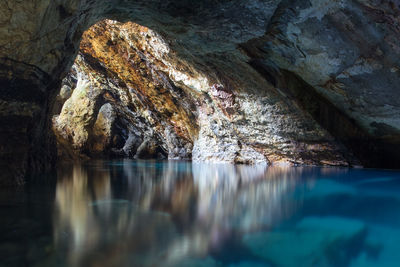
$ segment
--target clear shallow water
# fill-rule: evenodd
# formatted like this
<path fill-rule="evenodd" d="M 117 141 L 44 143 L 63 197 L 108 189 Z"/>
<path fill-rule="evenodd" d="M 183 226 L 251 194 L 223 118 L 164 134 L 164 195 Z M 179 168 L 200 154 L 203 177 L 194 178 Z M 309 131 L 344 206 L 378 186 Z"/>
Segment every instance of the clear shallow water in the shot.
<path fill-rule="evenodd" d="M 200 164 L 184 162 L 125 161 L 95 161 L 82 165 L 64 165 L 59 167 L 57 178 L 51 176 L 47 184 L 31 183 L 17 191 L 2 189 L 0 193 L 0 266 L 277 266 L 400 266 L 400 172 L 353 169 L 297 167 L 275 167 L 220 164 Z"/>

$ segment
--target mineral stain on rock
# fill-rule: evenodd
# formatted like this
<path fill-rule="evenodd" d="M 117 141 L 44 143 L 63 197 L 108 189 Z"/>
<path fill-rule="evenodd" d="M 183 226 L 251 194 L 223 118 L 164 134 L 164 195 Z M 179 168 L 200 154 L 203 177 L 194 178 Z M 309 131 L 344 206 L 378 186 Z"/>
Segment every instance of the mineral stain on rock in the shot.
<path fill-rule="evenodd" d="M 116 157 L 190 159 L 198 161 L 216 161 L 242 163 L 266 163 L 350 165 L 357 161 L 343 147 L 292 99 L 287 99 L 267 83 L 264 78 L 247 65 L 236 62 L 241 69 L 241 76 L 233 76 L 231 64 L 219 66 L 211 58 L 197 59 L 185 59 L 178 57 L 183 48 L 179 45 L 170 46 L 162 36 L 147 28 L 130 22 L 126 23 L 105 20 L 93 26 L 83 34 L 79 55 L 64 85 L 74 75 L 78 77 L 71 97 L 63 104 L 60 114 L 55 114 L 53 127 L 59 143 L 59 153 L 73 157 L 98 157 L 107 156 Z M 258 80 L 260 84 L 254 84 L 254 80 Z"/>
<path fill-rule="evenodd" d="M 114 35 L 132 34 L 136 30 L 138 35 L 148 30 L 132 23 L 122 24 L 109 21 L 105 21 L 90 28 L 84 35 L 81 44 L 81 52 L 72 68 L 77 72 L 78 80 L 71 97 L 64 103 L 60 114 L 54 117 L 54 130 L 59 141 L 59 152 L 72 151 L 71 157 L 87 156 L 91 157 L 102 156 L 113 156 L 143 158 L 189 158 L 192 139 L 195 134 L 197 127 L 194 120 L 195 114 L 189 109 L 190 101 L 184 91 L 172 84 L 166 76 L 152 61 L 151 54 L 140 51 L 139 40 L 120 37 L 113 41 Z"/>
<path fill-rule="evenodd" d="M 251 163 L 260 162 L 317 165 L 333 165 L 396 168 L 400 167 L 399 130 L 400 98 L 398 93 L 400 48 L 399 22 L 400 12 L 398 1 L 380 1 L 273 0 L 185 1 L 161 0 L 111 1 L 52 1 L 36 0 L 31 2 L 9 1 L 0 4 L 0 83 L 1 87 L 0 104 L 1 140 L 0 163 L 7 171 L 1 173 L 0 183 L 11 185 L 24 183 L 26 173 L 38 173 L 54 168 L 57 157 L 54 130 L 59 148 L 58 155 L 69 157 L 112 157 L 117 156 L 186 158 L 195 160 Z M 103 109 L 99 118 L 99 111 L 105 103 L 112 106 L 110 114 Z M 74 93 L 76 86 L 82 94 Z M 143 153 L 136 153 L 140 146 Z"/>

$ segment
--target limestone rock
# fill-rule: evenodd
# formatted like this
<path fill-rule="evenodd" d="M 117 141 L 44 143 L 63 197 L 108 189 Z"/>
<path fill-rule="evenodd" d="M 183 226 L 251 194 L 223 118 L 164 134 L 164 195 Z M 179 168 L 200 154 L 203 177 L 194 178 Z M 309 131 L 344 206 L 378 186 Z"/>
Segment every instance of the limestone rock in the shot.
<path fill-rule="evenodd" d="M 289 73 L 293 73 L 311 86 L 314 95 L 302 100 L 307 106 L 311 106 L 310 100 L 315 102 L 318 98 L 315 93 L 327 100 L 325 106 L 316 105 L 314 115 L 321 124 L 353 150 L 365 165 L 376 166 L 400 166 L 399 145 L 400 122 L 399 81 L 398 63 L 400 58 L 400 31 L 398 26 L 400 11 L 399 2 L 359 1 L 352 2 L 316 0 L 310 1 L 298 0 L 294 1 L 282 1 L 276 11 L 264 36 L 249 42 L 248 53 L 257 53 L 258 66 L 276 82 L 280 78 L 276 71 L 281 72 L 281 77 L 286 80 L 294 79 Z M 308 89 L 298 81 L 297 89 L 288 89 L 298 97 Z M 296 87 L 280 83 L 281 87 Z M 261 49 L 262 53 L 258 53 L 254 49 Z M 275 71 L 271 70 L 271 64 L 275 66 Z M 335 110 L 342 112 L 345 116 L 338 114 Z"/>
<path fill-rule="evenodd" d="M 0 124 L 0 166 L 8 170 L 0 174 L 2 184 L 23 183 L 26 171 L 43 171 L 53 167 L 56 159 L 55 142 L 51 130 L 53 110 L 57 115 L 65 98 L 56 99 L 64 78 L 70 69 L 79 50 L 95 67 L 94 71 L 107 72 L 105 85 L 116 79 L 127 84 L 113 84 L 112 88 L 125 88 L 127 97 L 135 95 L 147 116 L 156 137 L 172 157 L 189 157 L 193 145 L 193 158 L 238 162 L 256 162 L 261 160 L 275 163 L 333 165 L 359 165 L 395 168 L 399 166 L 399 79 L 399 5 L 397 1 L 381 1 L 271 0 L 266 1 L 212 0 L 187 1 L 183 0 L 154 0 L 116 1 L 34 0 L 29 2 L 19 1 L 3 1 L 0 5 Z M 86 149 L 92 127 L 98 111 L 97 106 L 91 111 L 75 110 L 84 126 L 73 129 L 66 125 L 62 110 L 58 124 L 62 133 L 56 138 L 80 143 L 74 144 L 70 154 L 80 153 Z M 169 127 L 178 135 L 167 142 L 164 132 Z M 121 22 L 104 22 L 104 19 L 115 19 Z M 62 95 L 74 89 L 64 87 Z M 98 109 L 108 101 L 100 101 Z M 84 33 L 93 24 L 97 26 Z"/>
<path fill-rule="evenodd" d="M 231 75 L 233 69 L 229 66 L 218 67 L 221 78 L 213 77 L 214 73 L 202 70 L 197 61 L 183 61 L 177 57 L 173 47 L 168 46 L 165 39 L 150 29 L 129 22 L 125 24 L 107 20 L 93 26 L 85 33 L 81 46 L 81 55 L 77 60 L 73 68 L 81 77 L 87 77 L 89 92 L 84 100 L 88 102 L 87 106 L 97 106 L 96 101 L 104 101 L 119 107 L 116 112 L 120 122 L 120 132 L 135 132 L 136 138 L 128 134 L 119 134 L 124 144 L 129 139 L 127 146 L 122 151 L 120 147 L 96 145 L 97 152 L 109 153 L 110 149 L 118 155 L 148 158 L 157 156 L 164 149 L 172 159 L 191 158 L 196 161 L 212 161 L 238 163 L 259 163 L 314 164 L 349 165 L 345 150 L 307 114 L 297 107 L 290 107 L 282 97 L 273 92 L 262 92 L 262 77 L 248 66 L 242 65 L 241 72 L 253 80 L 248 81 Z M 75 125 L 72 129 L 91 127 L 95 118 L 79 120 L 85 116 L 70 111 L 81 105 L 78 98 L 72 96 L 64 105 L 65 109 L 58 118 L 59 121 L 66 116 L 73 126 L 73 121 L 80 121 L 80 126 Z M 87 151 L 85 143 L 97 139 L 95 130 L 88 130 L 83 133 L 74 133 L 71 145 L 79 147 L 78 152 L 89 156 L 94 153 L 92 148 Z M 186 76 L 185 81 L 177 78 L 176 73 L 190 66 L 191 70 Z M 102 118 L 94 111 L 87 116 Z M 127 147 L 137 149 L 137 152 L 127 152 Z M 236 65 L 240 65 L 239 58 L 233 58 Z M 67 145 L 66 136 L 59 142 Z M 78 79 L 78 90 L 84 84 Z M 260 84 L 250 84 L 254 80 L 259 80 Z M 128 125 L 136 131 L 127 130 Z M 254 92 L 249 91 L 249 87 L 253 87 Z M 189 77 L 190 72 L 197 74 Z M 177 51 L 183 48 L 176 46 Z M 133 145 L 132 140 L 139 143 Z M 59 126 L 56 131 L 62 131 Z M 109 143 L 104 139 L 103 144 Z"/>

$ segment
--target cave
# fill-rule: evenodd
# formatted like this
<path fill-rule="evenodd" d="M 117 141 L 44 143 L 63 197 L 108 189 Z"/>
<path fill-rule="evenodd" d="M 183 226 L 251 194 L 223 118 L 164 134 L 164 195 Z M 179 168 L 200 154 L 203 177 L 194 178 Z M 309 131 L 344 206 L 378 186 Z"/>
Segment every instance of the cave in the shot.
<path fill-rule="evenodd" d="M 70 70 L 76 57 L 102 75 L 105 80 L 116 79 L 112 86 L 142 93 L 135 96 L 142 106 L 161 117 L 153 118 L 169 126 L 159 126 L 154 138 L 147 137 L 148 143 L 142 157 L 192 158 L 204 161 L 258 162 L 318 165 L 337 165 L 394 168 L 399 167 L 398 80 L 396 29 L 390 22 L 397 12 L 390 4 L 377 8 L 366 5 L 349 4 L 356 12 L 333 5 L 333 11 L 324 6 L 324 1 L 318 1 L 310 6 L 300 1 L 298 9 L 311 10 L 321 8 L 321 14 L 303 21 L 298 17 L 301 12 L 286 7 L 297 3 L 255 1 L 254 6 L 232 1 L 209 1 L 193 4 L 187 1 L 172 1 L 148 3 L 144 1 L 104 1 L 100 3 L 63 1 L 46 5 L 39 1 L 26 5 L 19 2 L 4 4 L 3 40 L 1 61 L 2 107 L 1 155 L 2 173 L 1 184 L 8 185 L 24 183 L 26 174 L 46 171 L 55 166 L 57 160 L 56 143 L 52 129 L 52 114 L 60 105 L 60 89 L 71 74 Z M 105 149 L 95 142 L 97 132 L 86 137 L 64 132 L 58 143 L 74 143 L 69 150 L 67 144 L 61 145 L 69 156 L 79 150 L 86 156 Z M 139 76 L 123 84 L 133 68 L 143 72 L 143 76 L 157 74 L 148 81 L 152 86 L 140 84 Z M 130 141 L 136 144 L 130 130 L 122 136 L 114 136 L 114 143 L 125 142 L 131 133 Z M 362 27 L 360 39 L 354 32 L 355 26 L 366 25 L 370 22 L 376 23 L 375 27 Z M 175 136 L 160 142 L 161 128 Z M 88 144 L 77 144 L 75 139 L 89 138 Z M 319 19 L 320 25 L 307 27 Z M 119 146 L 119 153 L 126 156 L 132 152 L 122 152 Z M 107 106 L 103 106 L 101 115 L 106 113 Z M 98 50 L 100 45 L 109 52 Z M 182 142 L 172 147 L 171 142 Z M 89 133 L 82 129 L 84 135 Z"/>
<path fill-rule="evenodd" d="M 64 213 L 75 213 L 64 204 L 77 196 L 70 191 L 89 192 L 77 205 L 84 205 L 88 200 L 94 209 L 103 205 L 100 195 L 107 199 L 108 210 L 115 206 L 116 220 L 126 215 L 110 196 L 118 195 L 140 206 L 145 205 L 135 187 L 142 189 L 148 200 L 146 210 L 168 213 L 174 225 L 194 239 L 194 234 L 205 235 L 209 264 L 235 264 L 247 256 L 250 262 L 278 266 L 292 266 L 301 253 L 292 255 L 292 261 L 272 256 L 274 247 L 264 248 L 264 240 L 278 238 L 280 246 L 287 246 L 285 236 L 307 242 L 308 235 L 293 237 L 291 231 L 308 231 L 315 223 L 323 225 L 314 236 L 327 247 L 323 257 L 310 258 L 302 263 L 305 267 L 313 261 L 325 266 L 347 266 L 357 260 L 362 267 L 362 253 L 369 259 L 381 250 L 366 240 L 366 213 L 357 219 L 335 208 L 328 193 L 341 194 L 355 206 L 370 199 L 355 199 L 351 192 L 370 183 L 358 177 L 364 175 L 374 183 L 375 175 L 389 177 L 388 183 L 395 183 L 400 163 L 400 1 L 254 0 L 163 0 L 83 0 L 29 1 L 4 1 L 0 3 L 0 188 L 5 192 L 0 204 L 8 205 L 9 190 L 21 192 L 40 191 L 50 187 L 49 202 L 54 201 L 60 212 L 59 221 L 73 220 Z M 269 226 L 285 220 L 285 216 L 276 210 L 297 209 L 284 197 L 309 183 L 320 185 L 327 205 L 338 218 L 323 219 L 323 208 L 312 204 L 312 193 L 304 202 L 303 214 L 310 212 L 309 217 L 293 219 L 296 226 L 283 234 L 282 239 L 272 236 L 254 236 L 233 210 L 241 204 L 234 194 L 247 196 L 245 203 L 254 217 L 262 208 L 259 192 L 248 200 L 258 182 L 271 206 L 268 211 Z M 228 223 L 226 235 L 220 224 L 216 223 L 219 238 L 192 227 L 203 224 L 196 214 L 202 202 L 209 203 L 208 194 L 227 195 L 218 200 L 232 202 L 229 212 L 206 209 L 210 218 L 227 218 L 240 221 L 242 241 L 233 240 L 237 229 Z M 96 265 L 96 261 L 84 254 L 69 260 L 67 266 Z M 104 210 L 90 218 L 114 226 L 116 222 L 106 216 Z M 351 234 L 330 229 L 336 220 L 354 230 Z M 335 242 L 327 241 L 324 234 L 325 226 L 335 233 Z M 102 243 L 101 225 L 94 227 L 98 244 Z M 226 255 L 228 249 L 241 251 L 236 259 Z M 346 247 L 348 254 L 341 254 L 331 242 Z M 164 223 L 161 215 L 153 214 L 148 219 Z M 338 176 L 356 180 L 354 184 L 342 183 Z M 71 222 L 62 222 L 70 225 L 56 225 L 62 229 L 78 227 Z M 326 177 L 332 184 L 331 188 L 315 177 Z M 173 266 L 178 263 L 169 257 L 174 253 L 169 251 L 167 263 Z M 138 233 L 137 227 L 129 226 L 129 235 Z M 139 222 L 144 225 L 147 217 L 141 213 Z M 137 238 L 146 248 L 145 235 Z M 165 188 L 166 184 L 175 191 L 179 198 Z M 135 247 L 131 240 L 124 239 L 128 247 Z M 109 174 L 103 174 L 95 168 L 104 168 Z M 305 182 L 293 182 L 298 175 Z M 273 181 L 266 184 L 265 177 L 273 177 Z M 157 189 L 164 198 L 147 188 Z M 180 263 L 191 267 L 195 262 Z M 95 181 L 94 175 L 106 178 Z M 172 237 L 164 236 L 167 245 Z M 116 180 L 125 176 L 126 183 Z M 114 228 L 115 235 L 123 233 Z M 134 262 L 139 266 L 149 263 Z"/>

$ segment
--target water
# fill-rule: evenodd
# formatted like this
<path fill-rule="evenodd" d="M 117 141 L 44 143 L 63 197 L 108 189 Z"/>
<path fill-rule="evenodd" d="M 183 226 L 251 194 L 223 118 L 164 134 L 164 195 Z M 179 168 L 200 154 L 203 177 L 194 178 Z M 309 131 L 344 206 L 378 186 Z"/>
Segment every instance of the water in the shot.
<path fill-rule="evenodd" d="M 63 165 L 59 167 L 57 178 L 51 176 L 45 184 L 32 182 L 16 191 L 2 189 L 0 193 L 0 266 L 221 266 L 400 266 L 400 172 L 356 169 L 299 167 L 269 167 L 262 165 L 251 166 L 222 164 L 199 164 L 184 162 L 124 161 L 95 161 L 85 164 Z"/>

